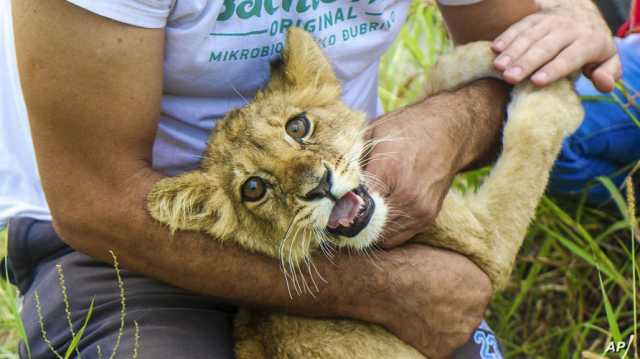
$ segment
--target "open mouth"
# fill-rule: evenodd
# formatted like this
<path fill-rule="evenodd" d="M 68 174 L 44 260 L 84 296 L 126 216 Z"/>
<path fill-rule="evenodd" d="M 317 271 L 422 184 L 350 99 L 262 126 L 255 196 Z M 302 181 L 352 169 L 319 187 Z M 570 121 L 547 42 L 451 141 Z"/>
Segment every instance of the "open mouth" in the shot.
<path fill-rule="evenodd" d="M 331 213 L 327 229 L 330 234 L 348 237 L 353 237 L 359 234 L 369 223 L 375 210 L 375 204 L 364 185 L 360 186 L 344 195 L 344 196 L 337 200 Z"/>

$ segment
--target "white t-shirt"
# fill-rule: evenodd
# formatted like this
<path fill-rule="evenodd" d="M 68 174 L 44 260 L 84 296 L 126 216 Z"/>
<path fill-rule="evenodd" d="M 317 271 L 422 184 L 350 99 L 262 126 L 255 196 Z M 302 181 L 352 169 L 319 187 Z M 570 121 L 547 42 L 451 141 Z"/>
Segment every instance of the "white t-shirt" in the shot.
<path fill-rule="evenodd" d="M 278 57 L 282 49 L 287 26 L 299 26 L 312 33 L 329 59 L 343 84 L 343 99 L 348 105 L 365 112 L 372 118 L 381 113 L 377 95 L 377 71 L 381 56 L 396 37 L 406 18 L 411 0 L 67 0 L 76 5 L 103 16 L 131 25 L 150 28 L 166 28 L 166 40 L 162 113 L 153 151 L 153 167 L 166 174 L 174 175 L 197 167 L 211 131 L 218 119 L 231 109 L 242 106 L 268 79 L 269 62 Z M 11 24 L 10 1 L 0 1 L 0 24 L 2 32 L 0 39 L 0 179 L 0 226 L 13 216 L 27 216 L 39 219 L 50 219 L 49 211 L 39 182 L 24 103 L 18 78 Z M 452 2 L 458 6 L 460 0 L 442 0 Z M 461 0 L 472 4 L 479 0 Z"/>

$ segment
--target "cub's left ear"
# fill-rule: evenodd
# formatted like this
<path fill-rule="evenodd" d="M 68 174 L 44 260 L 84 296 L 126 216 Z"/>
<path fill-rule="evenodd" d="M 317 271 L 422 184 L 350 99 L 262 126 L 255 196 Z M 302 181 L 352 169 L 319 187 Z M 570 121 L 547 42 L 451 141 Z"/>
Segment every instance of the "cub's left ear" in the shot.
<path fill-rule="evenodd" d="M 157 183 L 147 197 L 147 204 L 149 212 L 154 219 L 169 226 L 172 231 L 181 230 L 193 230 L 208 231 L 220 219 L 217 211 L 221 206 L 219 198 L 221 196 L 217 185 L 200 171 L 192 171 L 176 177 L 165 178 Z"/>
<path fill-rule="evenodd" d="M 290 85 L 301 87 L 311 86 L 318 87 L 325 85 L 334 86 L 340 85 L 334 72 L 331 65 L 314 39 L 309 33 L 300 28 L 294 27 L 289 27 L 287 34 L 283 57 L 283 73 L 286 80 Z"/>

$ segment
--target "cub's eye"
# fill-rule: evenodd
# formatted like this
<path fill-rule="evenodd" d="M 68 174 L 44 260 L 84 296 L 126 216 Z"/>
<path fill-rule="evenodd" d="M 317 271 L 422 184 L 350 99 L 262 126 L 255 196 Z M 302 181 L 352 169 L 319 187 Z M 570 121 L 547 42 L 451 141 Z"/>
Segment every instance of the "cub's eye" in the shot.
<path fill-rule="evenodd" d="M 296 115 L 288 121 L 285 128 L 288 135 L 294 139 L 299 142 L 309 133 L 311 125 L 305 113 L 303 113 Z"/>
<path fill-rule="evenodd" d="M 242 200 L 245 201 L 254 202 L 259 200 L 263 198 L 266 193 L 267 187 L 266 183 L 262 178 L 258 177 L 251 177 L 247 180 L 246 180 L 242 187 L 241 194 L 242 192 Z"/>

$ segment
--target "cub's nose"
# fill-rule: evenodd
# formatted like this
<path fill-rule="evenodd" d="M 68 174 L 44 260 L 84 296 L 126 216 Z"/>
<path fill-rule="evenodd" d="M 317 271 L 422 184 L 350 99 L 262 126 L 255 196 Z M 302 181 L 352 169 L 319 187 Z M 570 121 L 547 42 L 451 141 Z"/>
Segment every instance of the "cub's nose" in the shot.
<path fill-rule="evenodd" d="M 305 194 L 304 199 L 309 201 L 316 200 L 328 197 L 334 199 L 335 199 L 331 192 L 332 185 L 333 183 L 331 170 L 327 168 L 320 180 L 317 186 Z"/>

